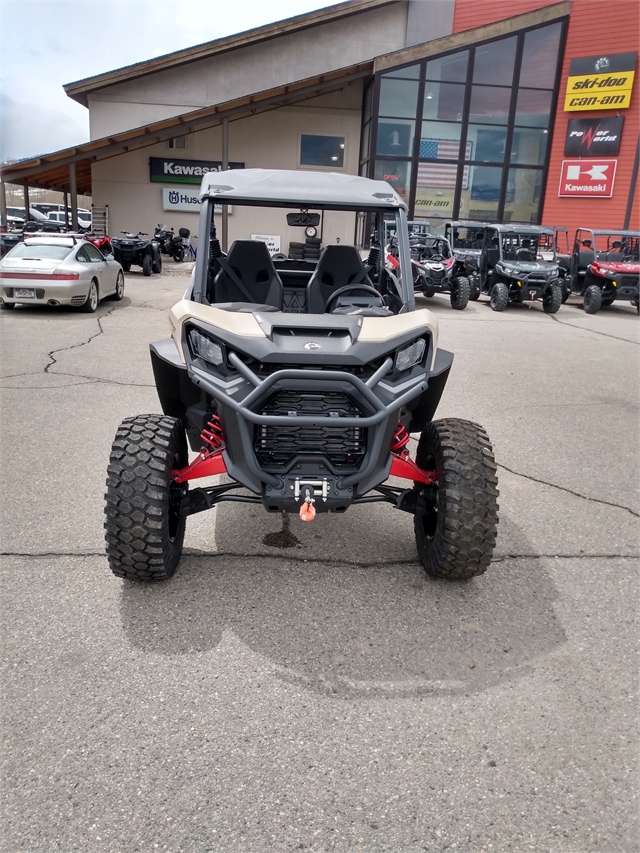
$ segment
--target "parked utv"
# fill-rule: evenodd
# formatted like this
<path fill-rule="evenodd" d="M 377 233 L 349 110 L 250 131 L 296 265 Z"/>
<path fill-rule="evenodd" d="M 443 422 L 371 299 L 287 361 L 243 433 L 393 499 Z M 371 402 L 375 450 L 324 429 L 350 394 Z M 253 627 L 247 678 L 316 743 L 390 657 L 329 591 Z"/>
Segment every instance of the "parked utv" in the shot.
<path fill-rule="evenodd" d="M 600 230 L 580 228 L 576 231 L 571 259 L 570 274 L 572 292 L 583 296 L 583 306 L 586 313 L 595 314 L 601 307 L 611 305 L 615 300 L 628 301 L 639 310 L 639 282 L 640 274 L 639 251 L 640 231 Z"/>
<path fill-rule="evenodd" d="M 544 233 L 540 237 L 539 244 L 542 257 L 548 261 L 552 261 L 555 253 L 555 257 L 558 264 L 559 278 L 562 290 L 562 303 L 565 303 L 571 293 L 570 263 L 571 253 L 569 245 L 569 229 L 563 226 L 548 226 L 553 232 L 553 236 Z"/>
<path fill-rule="evenodd" d="M 159 243 L 155 240 L 144 239 L 149 236 L 142 231 L 135 234 L 128 232 L 121 232 L 125 237 L 111 238 L 111 247 L 115 258 L 121 265 L 125 272 L 129 272 L 133 265 L 141 266 L 145 276 L 149 276 L 153 273 L 160 273 L 162 269 L 162 260 Z"/>
<path fill-rule="evenodd" d="M 461 311 L 468 305 L 470 288 L 469 281 L 464 274 L 466 267 L 465 261 L 459 261 L 455 258 L 448 240 L 444 237 L 431 235 L 426 224 L 419 222 L 408 222 L 409 240 L 414 291 L 427 297 L 432 297 L 437 293 L 449 293 L 452 307 Z M 387 264 L 392 270 L 398 266 L 397 238 L 393 237 L 388 250 Z"/>
<path fill-rule="evenodd" d="M 484 232 L 489 223 L 467 220 L 450 221 L 445 224 L 445 236 L 449 241 L 456 259 L 462 267 L 462 274 L 469 280 L 470 288 L 470 300 L 474 301 L 479 298 L 480 290 L 479 264 L 484 238 Z"/>
<path fill-rule="evenodd" d="M 553 229 L 530 225 L 491 225 L 486 227 L 479 262 L 479 271 L 481 292 L 489 296 L 491 308 L 496 311 L 503 311 L 509 303 L 519 303 L 541 299 L 544 312 L 551 314 L 557 313 L 562 303 L 562 290 L 554 243 L 551 259 L 545 259 L 540 239 L 553 238 Z"/>
<path fill-rule="evenodd" d="M 465 419 L 433 420 L 454 356 L 438 346 L 437 320 L 429 310 L 415 310 L 405 203 L 388 183 L 344 174 L 249 169 L 207 174 L 202 181 L 198 256 L 190 288 L 170 312 L 171 338 L 151 343 L 151 360 L 162 413 L 125 418 L 117 431 L 108 468 L 106 500 L 106 548 L 111 571 L 122 578 L 150 581 L 172 577 L 181 557 L 187 517 L 227 500 L 262 505 L 268 513 L 294 513 L 308 523 L 328 512 L 344 513 L 353 505 L 382 502 L 413 515 L 417 552 L 425 571 L 435 577 L 461 581 L 483 573 L 491 561 L 498 519 L 496 467 L 489 438 L 482 427 Z M 214 207 L 221 204 L 256 207 L 246 219 L 250 224 L 268 206 L 268 223 L 289 241 L 286 211 L 337 210 L 350 215 L 359 247 L 342 242 L 324 246 L 317 264 L 282 259 L 274 262 L 264 241 L 237 238 L 225 255 L 215 234 Z M 385 216 L 394 219 L 400 261 L 398 275 L 386 269 L 381 249 Z M 365 220 L 372 224 L 373 238 L 365 261 L 361 256 Z M 225 482 L 189 489 L 197 479 L 226 473 Z M 420 436 L 415 461 L 408 454 L 410 433 Z M 195 455 L 189 461 L 187 441 Z"/>

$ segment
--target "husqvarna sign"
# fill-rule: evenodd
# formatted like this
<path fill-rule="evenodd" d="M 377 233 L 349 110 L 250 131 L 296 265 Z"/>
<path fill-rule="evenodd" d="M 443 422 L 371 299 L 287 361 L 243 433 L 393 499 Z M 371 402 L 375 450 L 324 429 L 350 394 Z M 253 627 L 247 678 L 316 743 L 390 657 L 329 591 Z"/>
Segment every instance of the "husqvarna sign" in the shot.
<path fill-rule="evenodd" d="M 166 187 L 162 189 L 162 208 L 164 211 L 187 212 L 198 214 L 200 209 L 200 203 L 197 190 L 172 187 Z M 222 212 L 222 205 L 215 205 L 213 210 L 217 213 Z M 232 214 L 232 206 L 228 205 L 228 212 Z"/>
<path fill-rule="evenodd" d="M 172 158 L 162 158 L 150 157 L 149 161 L 150 167 L 150 181 L 155 182 L 193 184 L 200 185 L 204 175 L 213 171 L 222 171 L 222 161 L 187 160 Z M 244 163 L 233 162 L 228 164 L 230 169 L 244 169 Z"/>

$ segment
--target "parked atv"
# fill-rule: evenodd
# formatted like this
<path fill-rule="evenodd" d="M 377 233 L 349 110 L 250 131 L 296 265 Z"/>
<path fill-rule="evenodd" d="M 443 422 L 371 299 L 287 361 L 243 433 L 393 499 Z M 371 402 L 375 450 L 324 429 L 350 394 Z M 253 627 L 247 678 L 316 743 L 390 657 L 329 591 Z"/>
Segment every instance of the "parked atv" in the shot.
<path fill-rule="evenodd" d="M 465 419 L 432 420 L 450 372 L 453 354 L 438 348 L 437 320 L 429 310 L 415 310 L 405 203 L 388 183 L 348 175 L 251 169 L 205 175 L 202 183 L 199 233 L 209 235 L 208 246 L 202 240 L 190 288 L 170 312 L 171 338 L 151 343 L 151 361 L 163 413 L 126 418 L 116 432 L 108 468 L 106 499 L 106 549 L 112 573 L 131 580 L 155 581 L 173 576 L 182 553 L 187 518 L 226 500 L 259 505 L 273 514 L 293 513 L 303 522 L 319 523 L 324 513 L 344 513 L 352 506 L 380 501 L 413 515 L 417 553 L 424 570 L 433 577 L 462 581 L 483 573 L 491 562 L 498 520 L 496 463 L 485 429 Z M 325 245 L 315 266 L 285 259 L 274 262 L 264 241 L 236 240 L 225 255 L 215 233 L 214 208 L 217 203 L 256 207 L 248 221 L 254 223 L 267 206 L 270 226 L 289 239 L 284 210 L 339 210 L 367 216 L 375 234 L 365 263 L 357 246 L 340 243 Z M 399 265 L 396 273 L 386 270 L 380 246 L 384 238 L 384 217 L 395 219 Z M 223 483 L 192 488 L 198 479 L 227 474 Z M 415 461 L 408 452 L 410 432 L 420 436 Z M 389 484 L 389 476 L 406 482 Z"/>
<path fill-rule="evenodd" d="M 629 301 L 639 311 L 639 296 L 640 262 L 639 253 L 640 231 L 598 230 L 581 228 L 576 231 L 571 259 L 570 273 L 572 291 L 583 297 L 583 306 L 586 313 L 595 314 L 601 307 L 610 305 L 615 301 Z"/>
<path fill-rule="evenodd" d="M 541 299 L 545 313 L 555 314 L 562 305 L 562 289 L 558 264 L 555 255 L 555 243 L 551 259 L 546 259 L 542 254 L 541 237 L 553 235 L 553 229 L 530 225 L 494 225 L 486 226 L 479 262 L 480 291 L 489 296 L 491 308 L 495 311 L 503 311 L 510 302 L 515 304 Z"/>
<path fill-rule="evenodd" d="M 159 243 L 155 240 L 144 239 L 149 236 L 142 231 L 135 234 L 128 232 L 122 232 L 124 237 L 111 238 L 111 246 L 115 258 L 121 265 L 125 272 L 129 272 L 133 265 L 141 266 L 145 276 L 149 276 L 153 273 L 160 273 L 162 269 L 162 260 Z"/>
<path fill-rule="evenodd" d="M 484 241 L 484 232 L 489 223 L 467 220 L 445 222 L 445 236 L 449 241 L 456 259 L 461 266 L 461 273 L 469 280 L 470 290 L 469 300 L 474 301 L 479 298 L 480 290 L 479 262 Z"/>

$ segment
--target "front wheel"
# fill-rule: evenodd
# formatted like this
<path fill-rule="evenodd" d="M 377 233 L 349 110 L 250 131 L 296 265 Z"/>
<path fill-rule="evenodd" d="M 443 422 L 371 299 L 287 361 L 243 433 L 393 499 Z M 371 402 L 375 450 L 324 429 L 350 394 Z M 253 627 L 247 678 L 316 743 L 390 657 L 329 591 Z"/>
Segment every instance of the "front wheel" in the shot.
<path fill-rule="evenodd" d="M 123 271 L 119 271 L 117 276 L 115 292 L 111 298 L 116 301 L 121 301 L 124 296 L 124 291 L 125 285 Z"/>
<path fill-rule="evenodd" d="M 560 284 L 554 282 L 547 290 L 544 294 L 542 299 L 544 312 L 548 314 L 555 314 L 559 309 L 563 301 L 562 294 L 562 289 Z"/>
<path fill-rule="evenodd" d="M 477 276 L 469 277 L 470 289 L 469 297 L 470 301 L 477 301 L 480 295 L 480 289 Z"/>
<path fill-rule="evenodd" d="M 142 268 L 143 272 L 143 275 L 149 277 L 152 273 L 152 258 L 150 254 L 145 254 L 143 258 Z"/>
<path fill-rule="evenodd" d="M 429 486 L 415 485 L 418 495 L 418 506 L 423 512 L 414 516 L 415 539 L 420 561 L 428 576 L 453 580 L 466 580 L 485 572 L 490 563 L 496 541 L 498 518 L 498 493 L 497 468 L 489 438 L 482 427 L 472 422 L 458 419 L 443 419 L 429 423 L 421 435 L 416 460 L 420 469 L 437 471 L 437 485 Z"/>
<path fill-rule="evenodd" d="M 583 306 L 586 314 L 595 314 L 601 308 L 602 302 L 602 294 L 600 288 L 596 285 L 589 285 L 585 290 Z"/>
<path fill-rule="evenodd" d="M 504 282 L 496 282 L 491 289 L 490 296 L 490 305 L 493 310 L 499 312 L 504 310 L 507 306 L 509 298 L 509 289 Z"/>
<path fill-rule="evenodd" d="M 125 273 L 129 273 L 131 269 L 131 263 L 127 261 L 122 261 L 121 264 L 122 268 Z"/>
<path fill-rule="evenodd" d="M 112 447 L 108 470 L 105 513 L 106 550 L 111 571 L 116 575 L 131 580 L 150 581 L 168 579 L 174 574 L 182 553 L 186 521 L 179 511 L 180 503 L 189 486 L 175 484 L 171 478 L 172 470 L 186 466 L 188 459 L 185 432 L 180 420 L 172 417 L 150 414 L 125 419 L 118 429 Z"/>
<path fill-rule="evenodd" d="M 152 272 L 155 274 L 160 274 L 162 271 L 162 259 L 160 251 L 158 251 L 155 261 L 152 262 Z"/>
<path fill-rule="evenodd" d="M 176 246 L 173 251 L 173 255 L 174 261 L 178 263 L 182 263 L 184 259 L 184 246 Z"/>
<path fill-rule="evenodd" d="M 85 313 L 94 313 L 97 309 L 99 301 L 98 290 L 95 280 L 91 282 L 86 301 L 81 307 L 81 311 Z"/>
<path fill-rule="evenodd" d="M 450 300 L 452 308 L 459 310 L 466 308 L 470 297 L 470 287 L 469 280 L 465 277 L 460 276 L 453 279 L 451 290 Z"/>

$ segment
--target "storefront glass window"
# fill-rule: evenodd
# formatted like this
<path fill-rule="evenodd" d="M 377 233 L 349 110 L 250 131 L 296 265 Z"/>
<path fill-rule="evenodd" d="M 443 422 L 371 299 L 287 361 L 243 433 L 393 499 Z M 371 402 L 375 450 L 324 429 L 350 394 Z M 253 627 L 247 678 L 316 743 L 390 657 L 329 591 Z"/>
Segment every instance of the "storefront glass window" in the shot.
<path fill-rule="evenodd" d="M 376 147 L 376 153 L 380 155 L 404 157 L 413 155 L 413 148 L 415 121 L 396 119 L 380 119 L 378 123 L 378 131 Z"/>
<path fill-rule="evenodd" d="M 385 73 L 385 77 L 412 79 L 418 79 L 420 75 L 420 64 L 415 64 L 417 65 L 408 66 L 391 72 Z"/>
<path fill-rule="evenodd" d="M 513 79 L 517 42 L 517 37 L 513 36 L 509 38 L 497 40 L 488 44 L 477 47 L 475 51 L 475 56 L 473 78 L 473 83 L 492 84 L 510 86 Z"/>
<path fill-rule="evenodd" d="M 450 123 L 434 121 L 423 121 L 420 141 L 419 156 L 422 159 L 458 159 L 459 153 L 459 147 L 462 123 Z"/>
<path fill-rule="evenodd" d="M 469 125 L 468 132 L 465 159 L 489 163 L 493 162 L 500 163 L 504 161 L 507 132 L 507 128 L 478 125 Z"/>
<path fill-rule="evenodd" d="M 405 161 L 376 160 L 374 177 L 378 180 L 383 180 L 388 182 L 404 200 L 408 203 L 409 199 L 411 170 L 411 162 Z"/>
<path fill-rule="evenodd" d="M 344 160 L 345 138 L 333 136 L 301 134 L 300 165 L 339 168 L 343 168 Z"/>
<path fill-rule="evenodd" d="M 468 60 L 470 51 L 466 50 L 454 54 L 426 62 L 426 80 L 439 81 L 465 83 L 466 81 Z"/>
<path fill-rule="evenodd" d="M 518 93 L 515 122 L 518 125 L 541 127 L 548 127 L 549 123 L 553 96 L 553 92 L 546 90 L 527 89 L 521 88 Z"/>
<path fill-rule="evenodd" d="M 525 34 L 520 77 L 520 86 L 548 89 L 554 89 L 558 54 L 562 27 L 560 23 L 556 23 L 549 26 L 530 31 Z"/>
<path fill-rule="evenodd" d="M 416 114 L 418 90 L 418 81 L 400 80 L 383 77 L 381 81 L 380 93 L 379 116 L 415 118 Z"/>
<path fill-rule="evenodd" d="M 459 217 L 487 221 L 497 221 L 498 207 L 500 197 L 502 174 L 502 167 L 469 166 L 469 178 L 467 187 L 462 187 Z"/>
<path fill-rule="evenodd" d="M 544 165 L 548 138 L 548 131 L 535 128 L 514 128 L 511 151 L 511 163 L 515 163 L 527 165 Z"/>
<path fill-rule="evenodd" d="M 509 169 L 504 212 L 504 220 L 517 222 L 536 223 L 538 219 L 543 175 L 543 171 L 536 169 L 517 169 Z"/>
<path fill-rule="evenodd" d="M 423 111 L 423 119 L 451 121 L 461 121 L 463 114 L 465 86 L 460 84 L 452 83 L 441 83 L 427 81 L 425 85 Z"/>
<path fill-rule="evenodd" d="M 507 124 L 511 97 L 511 89 L 499 87 L 479 86 L 474 85 L 472 89 L 469 120 L 473 122 L 479 122 L 495 124 Z"/>

